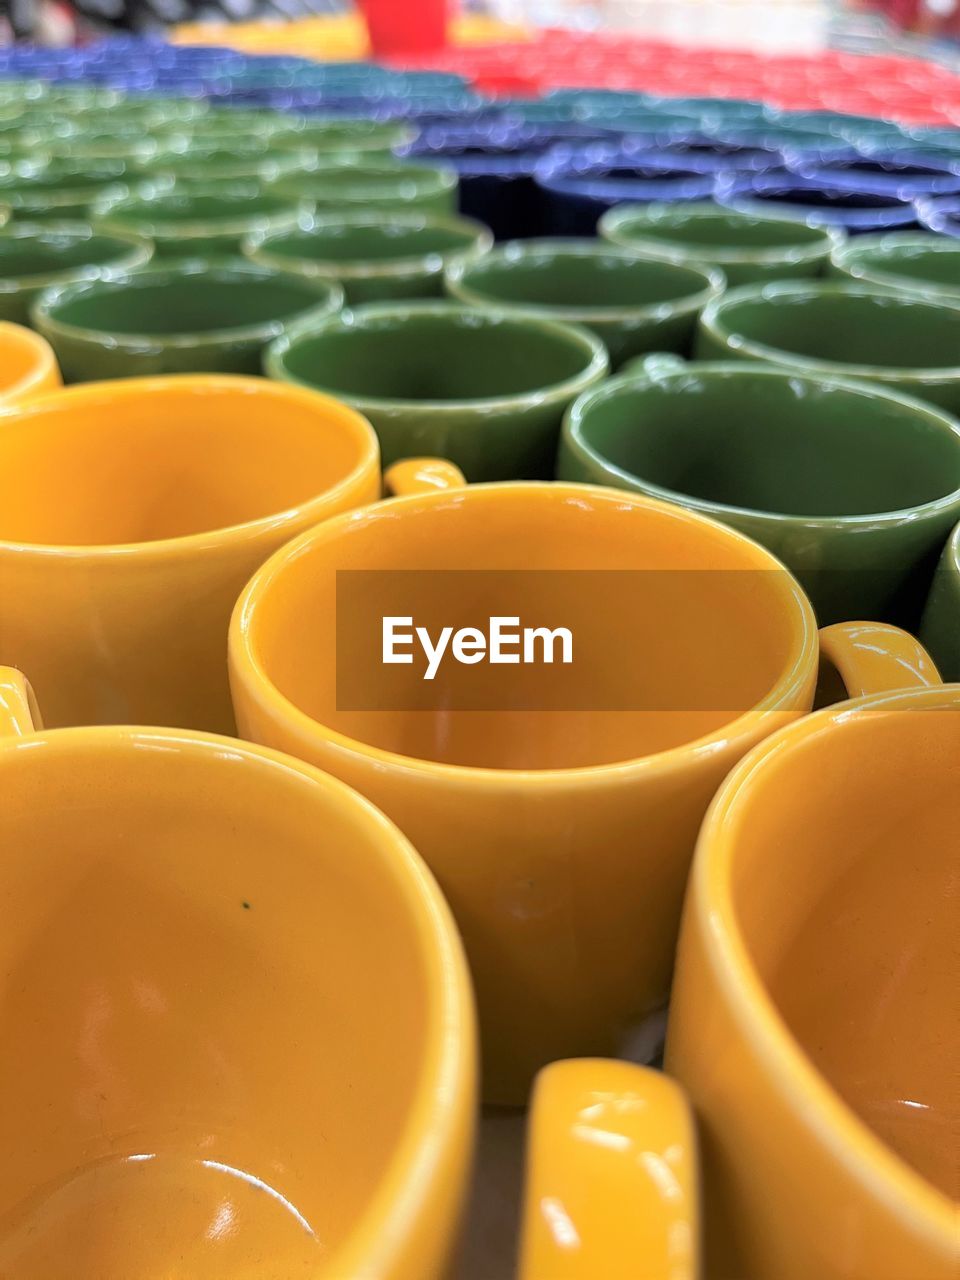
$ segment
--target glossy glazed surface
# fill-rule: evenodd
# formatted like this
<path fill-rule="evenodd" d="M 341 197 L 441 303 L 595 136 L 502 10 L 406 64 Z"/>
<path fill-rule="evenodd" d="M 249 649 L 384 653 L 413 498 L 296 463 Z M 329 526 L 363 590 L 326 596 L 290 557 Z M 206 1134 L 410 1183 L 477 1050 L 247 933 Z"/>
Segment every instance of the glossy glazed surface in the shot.
<path fill-rule="evenodd" d="M 249 135 L 227 140 L 193 138 L 181 153 L 166 152 L 147 159 L 138 167 L 143 172 L 171 177 L 179 181 L 204 183 L 213 181 L 252 178 L 269 181 L 307 167 L 315 158 L 315 151 L 308 148 L 275 148 L 271 139 Z"/>
<path fill-rule="evenodd" d="M 130 196 L 97 206 L 92 213 L 96 226 L 107 233 L 125 231 L 149 238 L 154 244 L 159 258 L 237 254 L 244 238 L 252 234 L 296 227 L 303 208 L 297 200 L 265 192 L 255 183 L 233 183 L 204 187 L 193 187 L 188 191 L 154 191 Z"/>
<path fill-rule="evenodd" d="M 368 160 L 361 163 L 330 158 L 321 160 L 307 170 L 286 175 L 272 185 L 279 193 L 308 201 L 317 209 L 368 206 L 423 210 L 443 215 L 455 213 L 457 197 L 457 176 L 455 171 L 439 166 L 415 165 L 397 160 Z"/>
<path fill-rule="evenodd" d="M 0 177 L 0 201 L 10 206 L 19 220 L 86 220 L 88 208 L 100 198 L 121 193 L 128 174 L 127 165 L 121 160 L 105 160 L 96 162 L 59 159 L 22 173 L 13 173 Z"/>
<path fill-rule="evenodd" d="M 64 390 L 2 419 L 0 434 L 0 597 L 17 605 L 0 611 L 0 661 L 29 669 L 43 692 L 46 721 L 51 726 L 104 722 L 169 724 L 228 732 L 233 724 L 225 666 L 227 623 L 236 598 L 251 573 L 284 541 L 328 516 L 378 498 L 380 487 L 377 442 L 368 424 L 348 408 L 301 389 L 257 379 L 198 376 L 126 381 Z"/>
<path fill-rule="evenodd" d="M 567 412 L 556 466 L 559 479 L 609 484 L 681 503 L 731 525 L 768 548 L 796 575 L 810 597 L 821 625 L 844 619 L 871 617 L 916 626 L 933 560 L 960 512 L 960 425 L 928 405 L 865 385 L 818 380 L 759 365 L 750 368 L 736 363 L 685 363 L 652 356 L 648 372 L 631 371 L 580 398 Z"/>
<path fill-rule="evenodd" d="M 921 638 L 935 659 L 945 679 L 960 682 L 960 522 L 945 544 L 933 581 L 921 625 Z"/>
<path fill-rule="evenodd" d="M 697 515 L 638 496 L 583 486 L 514 484 L 469 487 L 456 493 L 398 500 L 328 523 L 283 549 L 256 575 L 242 595 L 230 626 L 231 683 L 241 733 L 320 764 L 376 801 L 410 835 L 437 875 L 463 931 L 484 1025 L 485 1095 L 494 1102 L 522 1102 L 535 1070 L 559 1056 L 616 1052 L 633 1026 L 662 1005 L 669 984 L 677 920 L 689 858 L 703 812 L 730 765 L 770 730 L 810 709 L 816 680 L 817 642 L 812 610 L 786 572 L 678 572 L 682 570 L 771 570 L 778 564 L 756 544 Z M 336 571 L 343 570 L 652 570 L 616 594 L 617 626 L 605 622 L 609 658 L 604 668 L 571 667 L 578 710 L 531 706 L 525 684 L 509 700 L 495 667 L 457 669 L 481 672 L 485 694 L 470 710 L 451 710 L 459 676 L 429 687 L 441 698 L 405 702 L 393 710 L 337 710 Z M 523 607 L 552 619 L 562 607 L 575 633 L 595 627 L 579 574 L 565 594 L 566 574 L 544 573 Z M 497 580 L 466 573 L 441 580 L 443 617 L 508 613 Z M 872 634 L 871 653 L 904 648 L 914 666 L 916 644 L 889 628 Z M 615 709 L 591 710 L 610 687 L 616 690 Z M 374 606 L 382 577 L 366 574 Z M 361 669 L 361 677 L 375 683 L 384 669 Z"/>
<path fill-rule="evenodd" d="M 371 420 L 379 436 L 385 466 L 405 456 L 434 455 L 454 461 L 472 481 L 551 475 L 562 413 L 569 403 L 608 372 L 607 356 L 599 340 L 584 331 L 534 317 L 512 317 L 441 303 L 366 305 L 328 322 L 301 326 L 271 346 L 264 363 L 268 376 L 313 386 L 351 404 Z"/>
<path fill-rule="evenodd" d="M 373 154 L 388 157 L 394 149 L 409 144 L 416 137 L 416 130 L 409 125 L 395 122 L 330 117 L 325 119 L 313 118 L 285 128 L 281 127 L 272 132 L 273 148 L 302 147 L 315 149 L 319 154 L 339 152 Z"/>
<path fill-rule="evenodd" d="M 912 288 L 928 296 L 942 293 L 954 299 L 960 298 L 960 246 L 949 238 L 932 236 L 928 234 L 903 232 L 869 237 L 859 237 L 835 249 L 831 260 L 833 273 L 868 284 L 889 286 L 899 289 Z"/>
<path fill-rule="evenodd" d="M 51 288 L 39 297 L 31 309 L 32 323 L 52 343 L 67 382 L 186 372 L 259 373 L 263 349 L 299 318 L 320 321 L 340 309 L 343 294 L 336 282 L 293 278 L 247 264 L 224 262 L 186 262 L 148 268 L 116 278 Z"/>
<path fill-rule="evenodd" d="M 692 202 L 678 205 L 621 206 L 611 209 L 599 220 L 598 233 L 610 242 L 648 254 L 667 256 L 685 263 L 704 264 L 720 268 L 731 286 L 762 280 L 821 275 L 833 246 L 840 239 L 832 229 L 807 226 L 788 219 L 738 213 L 710 204 Z"/>
<path fill-rule="evenodd" d="M 523 1231 L 517 1280 L 637 1280 L 696 1280 L 700 1273 L 698 1162 L 693 1117 L 679 1087 L 663 1074 L 618 1060 L 572 1060 L 552 1064 L 539 1074 L 531 1103 L 525 1181 Z"/>
<path fill-rule="evenodd" d="M 145 265 L 152 255 L 152 245 L 142 238 L 124 233 L 107 235 L 95 233 L 87 224 L 46 224 L 12 223 L 0 231 L 0 318 L 21 323 L 27 323 L 31 303 L 43 289 L 54 285 L 82 280 L 106 271 L 125 271 Z"/>
<path fill-rule="evenodd" d="M 0 321 L 0 408 L 7 408 L 61 385 L 61 376 L 54 352 L 45 339 L 22 326 L 6 321 Z"/>
<path fill-rule="evenodd" d="M 284 1277 L 337 1278 L 371 1273 L 397 1280 L 440 1280 L 458 1213 L 470 1155 L 474 1091 L 473 1015 L 462 949 L 437 887 L 406 839 L 354 792 L 290 759 L 225 738 L 148 728 L 73 729 L 33 734 L 20 673 L 0 669 L 0 839 L 5 850 L 0 890 L 12 913 L 1 949 L 11 985 L 0 1016 L 5 1042 L 0 1128 L 6 1157 L 0 1184 L 0 1270 L 26 1280 L 77 1273 L 112 1280 L 180 1272 L 217 1280 L 262 1271 L 264 1257 Z"/>
<path fill-rule="evenodd" d="M 379 212 L 319 215 L 295 229 L 256 234 L 244 243 L 244 254 L 255 263 L 292 274 L 335 278 L 344 289 L 347 303 L 439 296 L 443 293 L 443 270 L 449 265 L 474 259 L 492 248 L 493 236 L 483 224 L 466 219 L 414 213 Z"/>
<path fill-rule="evenodd" d="M 714 270 L 645 258 L 627 249 L 589 241 L 524 240 L 511 242 L 474 261 L 452 265 L 446 272 L 446 288 L 454 298 L 467 305 L 532 312 L 564 322 L 588 326 L 605 344 L 615 367 L 627 359 L 652 349 L 688 352 L 699 310 L 723 290 L 723 277 Z"/>
<path fill-rule="evenodd" d="M 958 1097 L 953 1069 L 958 1048 L 954 1001 L 956 834 L 960 820 L 960 685 L 868 698 L 821 712 L 771 738 L 741 763 L 721 789 L 701 833 L 684 917 L 667 1044 L 666 1068 L 687 1088 L 700 1123 L 705 1175 L 707 1277 L 846 1280 L 850 1277 L 948 1279 L 960 1268 L 960 1242 L 956 1230 Z"/>
<path fill-rule="evenodd" d="M 777 363 L 805 374 L 862 378 L 931 401 L 957 413 L 960 409 L 960 304 L 944 298 L 935 300 L 854 284 L 788 282 L 740 287 L 708 305 L 701 315 L 695 350 L 702 359 L 733 357 Z"/>

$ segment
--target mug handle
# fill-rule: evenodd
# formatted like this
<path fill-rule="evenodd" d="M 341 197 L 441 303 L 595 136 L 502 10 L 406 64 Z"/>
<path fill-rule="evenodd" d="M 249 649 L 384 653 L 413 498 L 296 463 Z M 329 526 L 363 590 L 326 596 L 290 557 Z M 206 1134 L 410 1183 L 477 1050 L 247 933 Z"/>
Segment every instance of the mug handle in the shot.
<path fill-rule="evenodd" d="M 464 488 L 468 483 L 463 473 L 455 464 L 444 459 L 431 457 L 404 458 L 384 470 L 384 491 L 387 496 L 406 496 Z"/>
<path fill-rule="evenodd" d="M 16 737 L 27 736 L 42 729 L 42 721 L 32 689 L 25 676 L 16 668 L 0 666 L 0 737 L 12 736 Z"/>
<path fill-rule="evenodd" d="M 654 352 L 629 360 L 619 371 L 621 375 L 644 376 L 654 379 L 682 371 L 688 367 L 688 362 L 678 354 L 666 352 Z"/>
<path fill-rule="evenodd" d="M 821 658 L 825 658 L 836 670 L 849 698 L 919 687 L 940 686 L 942 681 L 934 661 L 916 638 L 900 628 L 887 624 L 862 621 L 850 621 L 831 625 L 821 629 L 819 635 Z"/>
<path fill-rule="evenodd" d="M 634 1280 L 642 1264 L 644 1280 L 696 1280 L 700 1266 L 699 1183 L 696 1136 L 691 1108 L 680 1086 L 660 1072 L 619 1060 L 577 1059 L 554 1063 L 542 1070 L 535 1081 L 529 1121 L 518 1280 Z"/>

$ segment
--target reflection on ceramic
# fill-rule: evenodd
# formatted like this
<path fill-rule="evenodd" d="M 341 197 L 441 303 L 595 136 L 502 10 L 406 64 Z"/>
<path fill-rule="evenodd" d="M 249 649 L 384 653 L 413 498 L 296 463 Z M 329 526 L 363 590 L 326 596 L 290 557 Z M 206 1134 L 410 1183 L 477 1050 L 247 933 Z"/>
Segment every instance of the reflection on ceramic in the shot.
<path fill-rule="evenodd" d="M 336 282 L 292 278 L 242 261 L 190 261 L 147 267 L 128 274 L 52 288 L 41 294 L 30 309 L 32 324 L 50 340 L 68 383 L 171 373 L 259 373 L 263 349 L 297 319 L 320 320 L 340 310 L 344 294 Z"/>
<path fill-rule="evenodd" d="M 731 357 L 769 362 L 811 376 L 859 378 L 936 403 L 955 413 L 960 412 L 960 303 L 942 297 L 930 298 L 857 284 L 790 282 L 738 287 L 706 306 L 700 318 L 696 354 L 703 359 Z"/>
<path fill-rule="evenodd" d="M 598 382 L 608 371 L 607 353 L 599 340 L 587 331 L 538 317 L 474 310 L 441 301 L 363 305 L 328 322 L 302 324 L 269 347 L 263 366 L 270 377 L 311 386 L 347 402 L 371 420 L 378 434 L 385 465 L 413 454 L 439 456 L 455 462 L 471 481 L 540 477 L 551 475 L 563 410 L 583 391 Z"/>
<path fill-rule="evenodd" d="M 945 679 L 960 682 L 960 522 L 946 542 L 932 584 L 921 626 L 921 637 L 935 659 Z"/>
<path fill-rule="evenodd" d="M 869 616 L 915 627 L 923 604 L 930 564 L 960 513 L 960 423 L 930 405 L 866 383 L 804 376 L 769 366 L 719 362 L 687 363 L 675 356 L 651 355 L 578 399 L 566 413 L 556 472 L 560 479 L 613 485 L 684 505 L 735 527 L 772 551 L 797 577 L 811 598 L 821 624 Z"/>
<path fill-rule="evenodd" d="M 554 483 L 489 485 L 383 503 L 326 523 L 283 548 L 256 574 L 238 602 L 231 625 L 230 668 L 238 723 L 244 736 L 286 749 L 338 775 L 379 804 L 415 842 L 440 880 L 462 929 L 476 985 L 484 1034 L 486 1098 L 496 1102 L 521 1102 L 537 1069 L 560 1056 L 616 1053 L 637 1023 L 663 1005 L 669 985 L 679 910 L 696 831 L 714 791 L 735 760 L 776 727 L 808 711 L 814 698 L 819 648 L 812 609 L 795 581 L 755 542 L 690 512 L 626 492 Z M 531 707 L 531 679 L 554 668 L 448 666 L 435 684 L 424 684 L 416 667 L 383 667 L 379 648 L 366 664 L 351 643 L 338 652 L 335 606 L 338 570 L 372 570 L 343 583 L 359 602 L 392 614 L 410 614 L 407 569 L 452 571 L 428 576 L 435 594 L 424 598 L 423 619 L 524 615 L 555 627 L 559 615 L 578 638 L 561 705 L 548 699 Z M 879 626 L 871 639 L 895 680 L 927 661 L 911 636 Z M 846 630 L 825 633 L 837 665 Z M 850 636 L 849 680 L 864 663 Z M 399 699 L 389 677 L 400 670 L 410 679 Z M 476 570 L 532 570 L 532 580 Z M 634 571 L 628 582 L 611 584 L 610 570 Z M 363 697 L 345 696 L 350 680 Z"/>
<path fill-rule="evenodd" d="M 698 1280 L 700 1269 L 698 1161 L 693 1116 L 678 1085 L 660 1073 L 621 1061 L 588 1059 L 557 1062 L 544 1069 L 536 1081 L 529 1124 L 522 1239 L 518 1280 L 653 1280 Z"/>
<path fill-rule="evenodd" d="M 405 161 L 381 159 L 349 160 L 335 156 L 320 158 L 316 163 L 298 172 L 287 174 L 270 185 L 280 194 L 309 202 L 315 209 L 380 207 L 401 210 L 418 210 L 444 215 L 455 213 L 458 185 L 456 172 L 443 166 L 415 165 Z"/>
<path fill-rule="evenodd" d="M 0 326 L 0 408 L 5 408 L 61 385 L 61 378 L 54 351 L 44 338 L 17 324 L 1 321 Z"/>
<path fill-rule="evenodd" d="M 686 1088 L 697 1115 L 703 1152 L 707 1277 L 752 1280 L 840 1280 L 868 1275 L 875 1280 L 952 1280 L 960 1269 L 956 1206 L 960 1191 L 955 1140 L 960 1114 L 955 1072 L 958 1047 L 955 980 L 957 832 L 960 827 L 960 685 L 949 685 L 867 697 L 819 712 L 769 738 L 734 770 L 717 795 L 700 836 L 685 909 L 668 1031 L 666 1068 Z"/>
<path fill-rule="evenodd" d="M 446 274 L 446 289 L 455 299 L 470 306 L 538 314 L 561 322 L 587 326 L 604 342 L 615 368 L 627 359 L 652 350 L 688 352 L 700 310 L 723 291 L 724 277 L 718 269 L 646 257 L 632 249 L 613 246 L 602 241 L 545 239 L 510 242 L 474 261 L 451 265 Z"/>
<path fill-rule="evenodd" d="M 10 911 L 0 950 L 11 985 L 3 1005 L 0 1121 L 5 1157 L 0 1184 L 0 1272 L 25 1280 L 71 1275 L 127 1280 L 133 1275 L 240 1276 L 271 1268 L 276 1275 L 334 1280 L 359 1275 L 440 1280 L 456 1225 L 470 1157 L 475 1082 L 473 1013 L 462 949 L 436 884 L 407 840 L 371 806 L 341 784 L 286 757 L 229 739 L 168 729 L 112 727 L 43 731 L 21 673 L 0 667 L 0 842 L 4 849 L 0 892 Z"/>

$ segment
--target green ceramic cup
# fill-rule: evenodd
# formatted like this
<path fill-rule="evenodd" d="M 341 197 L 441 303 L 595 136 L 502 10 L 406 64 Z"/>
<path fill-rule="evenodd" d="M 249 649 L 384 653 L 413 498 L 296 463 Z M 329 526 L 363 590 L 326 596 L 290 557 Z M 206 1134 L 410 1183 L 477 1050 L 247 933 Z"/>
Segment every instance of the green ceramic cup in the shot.
<path fill-rule="evenodd" d="M 274 147 L 311 148 L 320 156 L 346 153 L 357 156 L 390 158 L 394 149 L 412 143 L 417 137 L 417 129 L 404 123 L 340 117 L 324 118 L 312 118 L 293 121 L 288 130 L 278 130 L 271 135 Z"/>
<path fill-rule="evenodd" d="M 734 527 L 768 548 L 794 573 L 809 594 L 821 625 L 865 617 L 916 625 L 932 567 L 948 530 L 960 516 L 960 422 L 921 401 L 851 380 L 813 378 L 762 365 L 727 362 L 687 364 L 674 355 L 654 355 L 580 398 L 566 414 L 558 457 L 557 478 L 615 486 L 682 505 Z"/>
<path fill-rule="evenodd" d="M 456 212 L 458 180 L 455 170 L 441 166 L 417 165 L 398 160 L 374 159 L 358 162 L 335 157 L 323 157 L 309 169 L 286 175 L 271 184 L 278 193 L 308 200 L 316 210 L 412 209 L 444 215 Z"/>
<path fill-rule="evenodd" d="M 960 303 L 855 284 L 796 282 L 742 286 L 707 304 L 700 318 L 694 352 L 702 359 L 726 358 L 770 362 L 796 372 L 821 377 L 855 377 L 938 404 L 954 413 L 960 413 Z"/>
<path fill-rule="evenodd" d="M 0 320 L 29 324 L 29 307 L 37 295 L 50 287 L 94 278 L 111 273 L 125 273 L 143 266 L 151 259 L 153 247 L 150 241 L 127 233 L 103 234 L 82 223 L 59 223 L 35 224 L 14 222 L 0 229 Z"/>
<path fill-rule="evenodd" d="M 94 162 L 63 159 L 53 159 L 37 168 L 29 167 L 0 178 L 0 201 L 11 208 L 15 218 L 25 221 L 75 220 L 88 221 L 89 207 L 99 200 L 125 194 L 128 166 L 123 160 L 115 160 Z"/>
<path fill-rule="evenodd" d="M 91 215 L 98 229 L 111 234 L 120 231 L 136 234 L 154 241 L 157 257 L 171 259 L 238 255 L 243 241 L 252 234 L 294 229 L 305 214 L 305 208 L 295 200 L 261 189 L 256 182 L 236 183 L 194 187 L 177 185 L 172 189 L 155 189 L 148 184 L 122 198 L 101 202 L 92 208 Z"/>
<path fill-rule="evenodd" d="M 53 345 L 66 383 L 125 377 L 187 372 L 260 373 L 263 349 L 300 319 L 318 323 L 340 309 L 344 297 L 338 285 L 328 281 L 298 280 L 243 263 L 186 262 L 142 269 L 122 276 L 52 288 L 41 294 L 30 309 L 31 323 Z"/>
<path fill-rule="evenodd" d="M 186 182 L 207 184 L 216 182 L 249 179 L 269 182 L 308 167 L 316 158 L 316 152 L 308 148 L 276 148 L 271 138 L 254 136 L 226 141 L 199 140 L 188 136 L 182 139 L 183 150 L 168 149 L 142 162 L 139 167 L 144 174 L 164 177 Z M 177 145 L 174 139 L 170 147 Z"/>
<path fill-rule="evenodd" d="M 268 349 L 263 367 L 270 377 L 314 387 L 354 406 L 372 422 L 379 436 L 384 466 L 406 457 L 441 456 L 457 464 L 471 481 L 550 477 L 553 471 L 558 433 L 564 409 L 579 395 L 606 375 L 609 360 L 601 342 L 590 332 L 537 317 L 472 310 L 444 302 L 368 304 L 320 324 L 306 323 L 293 328 Z"/>
<path fill-rule="evenodd" d="M 831 257 L 831 274 L 867 284 L 918 291 L 924 294 L 960 299 L 960 241 L 927 233 L 907 232 L 892 232 L 887 234 L 858 236 L 834 248 Z"/>
<path fill-rule="evenodd" d="M 937 568 L 921 623 L 920 634 L 921 640 L 933 657 L 945 681 L 960 682 L 960 523 L 958 523 L 946 543 Z"/>
<path fill-rule="evenodd" d="M 530 240 L 509 242 L 478 260 L 452 265 L 444 277 L 449 295 L 468 306 L 528 311 L 563 322 L 587 326 L 605 342 L 614 368 L 638 354 L 655 350 L 688 353 L 700 310 L 723 291 L 725 277 L 714 268 L 681 264 L 640 255 L 634 251 L 587 239 L 583 240 Z"/>
<path fill-rule="evenodd" d="M 796 220 L 733 212 L 711 203 L 685 202 L 673 204 L 619 205 L 602 216 L 597 228 L 604 239 L 647 255 L 664 257 L 690 265 L 708 265 L 722 270 L 730 287 L 757 281 L 823 275 L 832 249 L 841 243 L 843 237 L 834 229 L 809 226 Z"/>
<path fill-rule="evenodd" d="M 243 243 L 244 254 L 252 261 L 272 269 L 310 277 L 334 278 L 343 286 L 348 304 L 387 300 L 437 297 L 443 294 L 443 271 L 447 266 L 475 259 L 492 248 L 493 236 L 483 224 L 464 218 L 386 211 L 382 213 L 323 214 L 292 230 L 258 232 Z"/>

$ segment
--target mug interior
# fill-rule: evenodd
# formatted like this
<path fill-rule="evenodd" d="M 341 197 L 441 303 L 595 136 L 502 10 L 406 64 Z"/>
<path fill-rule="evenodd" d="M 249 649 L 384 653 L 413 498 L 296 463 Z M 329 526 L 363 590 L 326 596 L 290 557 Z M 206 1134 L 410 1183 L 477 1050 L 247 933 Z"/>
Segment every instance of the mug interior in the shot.
<path fill-rule="evenodd" d="M 353 520 L 328 522 L 310 538 L 309 552 L 275 560 L 245 609 L 246 643 L 262 675 L 296 707 L 323 726 L 356 741 L 404 756 L 444 763 L 498 769 L 552 769 L 594 766 L 643 757 L 715 732 L 795 679 L 807 641 L 804 609 L 793 581 L 756 545 L 669 506 L 628 499 L 637 509 L 624 511 L 624 495 L 562 485 L 479 486 L 454 495 L 379 504 Z M 555 667 L 444 664 L 429 686 L 417 666 L 383 667 L 377 652 L 364 650 L 382 614 L 409 613 L 408 579 L 408 570 L 416 570 L 417 622 L 436 636 L 441 626 L 484 625 L 489 617 L 522 615 L 523 625 L 556 627 L 561 620 L 573 633 L 576 658 L 554 685 Z M 379 696 L 397 670 L 405 673 L 401 699 Z M 366 705 L 352 711 L 348 687 L 359 681 Z M 349 617 L 373 620 L 362 634 L 350 630 Z M 374 571 L 342 579 L 338 596 L 339 569 Z M 624 579 L 607 571 L 649 570 Z M 492 571 L 526 570 L 520 584 L 508 574 Z M 344 619 L 338 648 L 337 603 Z"/>
<path fill-rule="evenodd" d="M 380 223 L 319 225 L 307 231 L 297 231 L 271 238 L 261 247 L 273 258 L 318 262 L 342 263 L 355 266 L 445 254 L 468 248 L 476 242 L 476 232 L 452 226 L 392 223 L 386 218 Z"/>
<path fill-rule="evenodd" d="M 282 356 L 284 366 L 294 378 L 328 391 L 363 400 L 372 398 L 410 402 L 453 402 L 527 395 L 580 376 L 591 363 L 591 353 L 580 337 L 521 321 L 460 313 L 442 314 L 412 311 L 373 319 L 356 314 L 354 323 L 335 323 L 316 333 L 298 335 Z"/>
<path fill-rule="evenodd" d="M 749 788 L 728 816 L 732 905 L 738 929 L 762 981 L 786 1025 L 812 1063 L 863 1122 L 920 1174 L 954 1200 L 960 1197 L 960 1169 L 955 1158 L 960 1099 L 956 1086 L 956 852 L 960 818 L 960 706 L 955 699 L 915 710 L 875 709 L 837 718 L 823 731 L 812 733 L 753 772 Z"/>
<path fill-rule="evenodd" d="M 949 431 L 946 418 L 870 392 L 772 373 L 691 369 L 601 394 L 582 412 L 577 431 L 585 446 L 622 471 L 665 490 L 726 506 L 807 518 L 850 517 L 897 511 L 937 500 L 960 489 L 960 434 Z"/>
<path fill-rule="evenodd" d="M 125 201 L 108 210 L 103 216 L 110 220 L 123 221 L 148 235 L 153 226 L 168 234 L 181 224 L 242 221 L 246 219 L 292 212 L 293 207 L 288 199 L 266 193 L 252 193 L 248 194 L 227 195 L 200 193 L 177 193 L 149 199 Z"/>
<path fill-rule="evenodd" d="M 795 248 L 826 244 L 824 232 L 812 226 L 785 220 L 756 218 L 720 211 L 684 211 L 682 207 L 671 211 L 667 217 L 639 214 L 615 223 L 617 237 L 623 242 L 652 240 L 685 248 L 744 250 L 748 251 Z"/>
<path fill-rule="evenodd" d="M 279 1276 L 316 1276 L 368 1207 L 402 1142 L 431 1057 L 440 1005 L 423 908 L 411 906 L 411 888 L 393 860 L 390 834 L 352 806 L 332 803 L 312 779 L 281 764 L 254 768 L 241 743 L 183 743 L 159 731 L 105 731 L 98 750 L 83 749 L 71 730 L 52 735 L 37 752 L 29 741 L 0 749 L 4 802 L 0 810 L 0 893 L 9 914 L 0 947 L 3 973 L 0 1129 L 5 1157 L 0 1170 L 0 1271 L 23 1280 L 70 1274 L 124 1280 L 135 1274 L 241 1275 L 259 1257 Z"/>
<path fill-rule="evenodd" d="M 845 250 L 841 259 L 845 267 L 859 274 L 860 269 L 875 279 L 893 282 L 904 280 L 947 286 L 960 290 L 960 248 L 948 242 L 928 246 L 913 244 L 888 248 L 862 249 L 855 245 Z"/>
<path fill-rule="evenodd" d="M 121 258 L 128 258 L 135 250 L 135 243 L 105 234 L 89 234 L 38 228 L 29 235 L 0 234 L 0 280 L 17 280 L 35 276 L 57 275 L 80 267 L 107 265 Z"/>
<path fill-rule="evenodd" d="M 773 293 L 721 301 L 718 313 L 725 330 L 764 347 L 830 363 L 905 369 L 960 368 L 960 308 L 949 308 L 911 298 L 896 297 L 891 294 L 844 292 L 839 289 Z"/>
<path fill-rule="evenodd" d="M 354 473 L 374 450 L 362 420 L 344 407 L 284 395 L 285 387 L 267 382 L 230 389 L 211 381 L 210 389 L 149 383 L 145 390 L 128 389 L 129 383 L 69 393 L 4 425 L 0 438 L 0 540 L 39 545 L 91 546 L 142 543 L 209 532 L 287 512 L 324 493 Z"/>
<path fill-rule="evenodd" d="M 514 254 L 496 251 L 467 268 L 459 278 L 466 290 L 483 298 L 515 304 L 524 303 L 539 306 L 611 310 L 650 307 L 683 300 L 703 293 L 710 285 L 704 273 L 685 266 L 597 251 L 590 253 L 551 250 L 541 254 L 527 250 Z"/>
<path fill-rule="evenodd" d="M 904 209 L 904 201 L 894 196 L 835 189 L 826 190 L 815 187 L 782 185 L 772 188 L 761 186 L 751 190 L 742 197 L 752 204 L 756 202 L 826 211 L 879 211 Z"/>
<path fill-rule="evenodd" d="M 147 273 L 117 282 L 99 283 L 76 291 L 54 301 L 48 308 L 49 317 L 57 323 L 108 335 L 143 335 L 170 336 L 212 333 L 249 328 L 288 320 L 324 302 L 319 287 L 293 277 L 189 272 L 154 277 Z"/>

